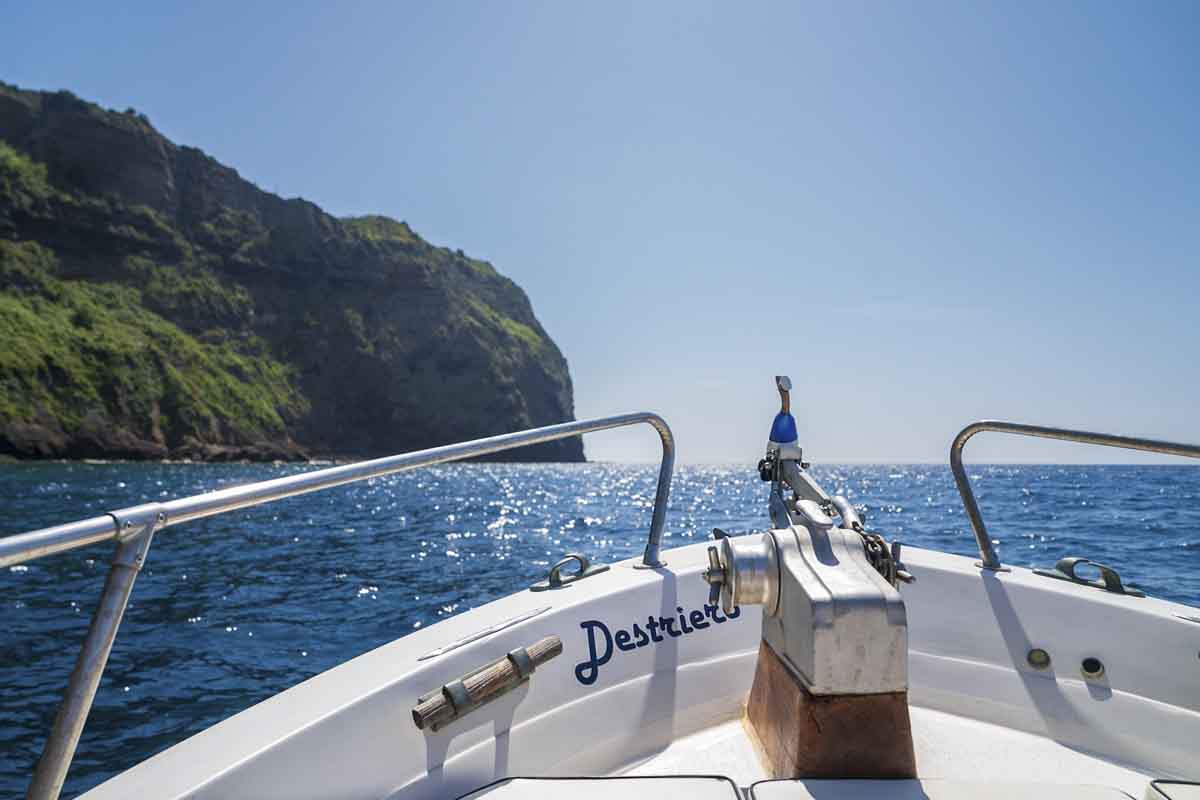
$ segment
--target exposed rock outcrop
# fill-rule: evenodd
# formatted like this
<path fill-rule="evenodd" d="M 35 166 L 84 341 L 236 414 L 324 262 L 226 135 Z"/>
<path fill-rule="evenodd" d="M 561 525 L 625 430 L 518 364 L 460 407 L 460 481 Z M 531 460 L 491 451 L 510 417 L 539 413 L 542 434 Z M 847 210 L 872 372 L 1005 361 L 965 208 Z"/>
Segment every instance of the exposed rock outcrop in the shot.
<path fill-rule="evenodd" d="M 158 133 L 141 114 L 103 110 L 66 92 L 31 92 L 0 84 L 0 452 L 25 457 L 205 458 L 296 458 L 308 455 L 370 455 L 407 450 L 573 419 L 572 387 L 565 359 L 538 322 L 523 291 L 488 264 L 425 242 L 404 223 L 383 217 L 337 219 L 304 199 L 284 199 L 261 190 L 195 148 L 177 146 Z M 516 459 L 583 460 L 577 439 L 516 451 Z"/>

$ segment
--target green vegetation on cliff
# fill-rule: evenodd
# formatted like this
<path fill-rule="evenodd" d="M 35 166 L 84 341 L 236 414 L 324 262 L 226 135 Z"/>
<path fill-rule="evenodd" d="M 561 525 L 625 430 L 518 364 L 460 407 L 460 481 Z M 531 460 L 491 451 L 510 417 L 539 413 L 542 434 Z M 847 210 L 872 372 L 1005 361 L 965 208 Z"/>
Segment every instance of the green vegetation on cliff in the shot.
<path fill-rule="evenodd" d="M 63 447 L 62 438 L 74 433 L 80 454 L 116 457 L 166 457 L 165 442 L 178 442 L 184 453 L 200 444 L 199 435 L 210 441 L 269 441 L 286 437 L 285 416 L 294 420 L 307 406 L 292 384 L 293 370 L 270 357 L 262 342 L 200 341 L 145 307 L 142 296 L 153 293 L 157 280 L 144 291 L 120 284 L 65 281 L 55 277 L 56 258 L 39 244 L 0 242 L 0 281 L 7 289 L 0 297 L 0 339 L 6 346 L 0 353 L 0 418 L 28 424 L 43 421 L 52 433 L 51 447 Z M 131 438 L 108 426 L 123 416 L 145 421 L 152 431 L 149 440 Z"/>
<path fill-rule="evenodd" d="M 45 166 L 34 162 L 29 158 L 15 150 L 4 141 L 0 141 L 0 201 L 13 209 L 30 207 L 33 203 L 45 201 L 52 193 L 48 180 Z"/>
<path fill-rule="evenodd" d="M 524 292 L 485 263 L 425 242 L 404 223 L 377 215 L 337 220 L 304 200 L 285 200 L 261 191 L 196 149 L 175 147 L 138 115 L 106 111 L 66 93 L 32 93 L 0 85 L 0 453 L 37 457 L 299 457 L 305 454 L 373 454 L 428 446 L 573 418 L 571 388 L 565 360 L 534 317 Z M 532 448 L 523 457 L 579 460 L 583 451 L 577 440 Z"/>

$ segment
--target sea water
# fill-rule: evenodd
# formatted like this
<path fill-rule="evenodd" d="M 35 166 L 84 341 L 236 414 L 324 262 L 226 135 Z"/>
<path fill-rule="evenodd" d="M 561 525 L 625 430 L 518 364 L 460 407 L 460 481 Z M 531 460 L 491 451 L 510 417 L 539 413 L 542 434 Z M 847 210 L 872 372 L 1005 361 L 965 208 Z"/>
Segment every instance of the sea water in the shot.
<path fill-rule="evenodd" d="M 567 551 L 607 563 L 642 552 L 655 493 L 656 465 L 471 465 L 433 468 L 312 494 L 166 529 L 157 536 L 135 588 L 64 791 L 71 796 L 254 703 L 357 655 L 418 629 L 530 585 Z M 1200 606 L 1200 470 L 1191 466 L 970 466 L 971 479 L 1003 562 L 1050 567 L 1060 557 L 1077 554 L 1108 564 L 1153 596 Z M 108 543 L 0 571 L 0 796 L 22 796 L 102 586 L 112 545 Z M 97 515 L 118 508 L 297 472 L 297 465 L 49 464 L 0 465 L 1 535 Z M 868 527 L 913 546 L 978 555 L 949 469 L 940 465 L 815 466 L 821 484 L 866 509 Z M 715 526 L 734 534 L 765 529 L 767 488 L 751 465 L 680 467 L 674 478 L 664 548 L 705 540 Z"/>

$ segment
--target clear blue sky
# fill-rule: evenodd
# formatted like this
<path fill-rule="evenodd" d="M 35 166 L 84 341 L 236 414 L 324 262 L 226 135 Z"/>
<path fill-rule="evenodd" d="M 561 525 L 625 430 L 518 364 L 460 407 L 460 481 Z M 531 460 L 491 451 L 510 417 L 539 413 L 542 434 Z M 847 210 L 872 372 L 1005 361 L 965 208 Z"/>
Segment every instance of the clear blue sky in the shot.
<path fill-rule="evenodd" d="M 110 107 L 135 106 L 173 140 L 200 147 L 268 190 L 313 200 L 336 215 L 378 212 L 406 220 L 427 239 L 488 259 L 526 289 L 542 322 L 569 358 L 580 417 L 644 408 L 661 411 L 675 427 L 683 461 L 755 460 L 760 456 L 775 401 L 771 375 L 786 370 L 797 384 L 800 431 L 811 460 L 944 460 L 952 433 L 971 418 L 998 417 L 1200 441 L 1200 334 L 1200 3 L 675 3 L 205 3 L 190 4 L 13 4 L 0 27 L 0 78 L 30 88 L 65 88 Z M 1106 453 L 1012 444 L 996 437 L 973 450 L 975 459 L 1103 460 Z M 648 461 L 656 456 L 652 433 L 590 438 L 592 458 Z"/>

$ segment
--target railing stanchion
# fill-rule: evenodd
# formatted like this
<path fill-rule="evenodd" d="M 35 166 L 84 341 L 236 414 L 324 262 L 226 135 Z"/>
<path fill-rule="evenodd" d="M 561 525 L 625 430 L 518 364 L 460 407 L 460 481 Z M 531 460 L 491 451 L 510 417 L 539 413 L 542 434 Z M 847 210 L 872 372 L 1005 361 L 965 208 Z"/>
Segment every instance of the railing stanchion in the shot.
<path fill-rule="evenodd" d="M 62 788 L 134 584 L 154 532 L 161 528 L 320 490 L 400 472 L 636 424 L 650 424 L 662 441 L 662 456 L 650 529 L 640 568 L 661 567 L 660 550 L 666 518 L 674 460 L 674 439 L 669 427 L 661 417 L 648 411 L 565 423 L 313 471 L 172 500 L 115 511 L 105 516 L 33 531 L 0 539 L 0 568 L 115 538 L 119 541 L 102 595 L 26 795 L 32 800 L 56 800 Z"/>
<path fill-rule="evenodd" d="M 1004 570 L 996 553 L 975 497 L 962 460 L 962 451 L 968 440 L 978 433 L 990 431 L 1050 439 L 1195 458 L 1200 458 L 1200 446 L 1140 438 L 992 420 L 984 420 L 969 424 L 954 438 L 950 451 L 950 464 L 955 481 L 975 536 L 981 557 L 978 567 L 995 571 Z"/>
<path fill-rule="evenodd" d="M 153 512 L 145 520 L 117 519 L 118 529 L 125 523 L 129 535 L 121 538 L 114 553 L 103 590 L 53 723 L 27 792 L 27 800 L 56 800 L 60 794 L 112 648 L 136 578 L 142 567 L 155 530 L 160 526 L 163 517 Z"/>
<path fill-rule="evenodd" d="M 648 539 L 641 564 L 635 566 L 649 569 L 666 565 L 660 558 L 661 543 L 669 501 L 670 485 L 673 472 L 674 456 L 674 444 L 673 435 L 661 417 L 648 420 L 658 433 L 662 442 L 662 456 L 657 484 L 655 502 Z"/>

